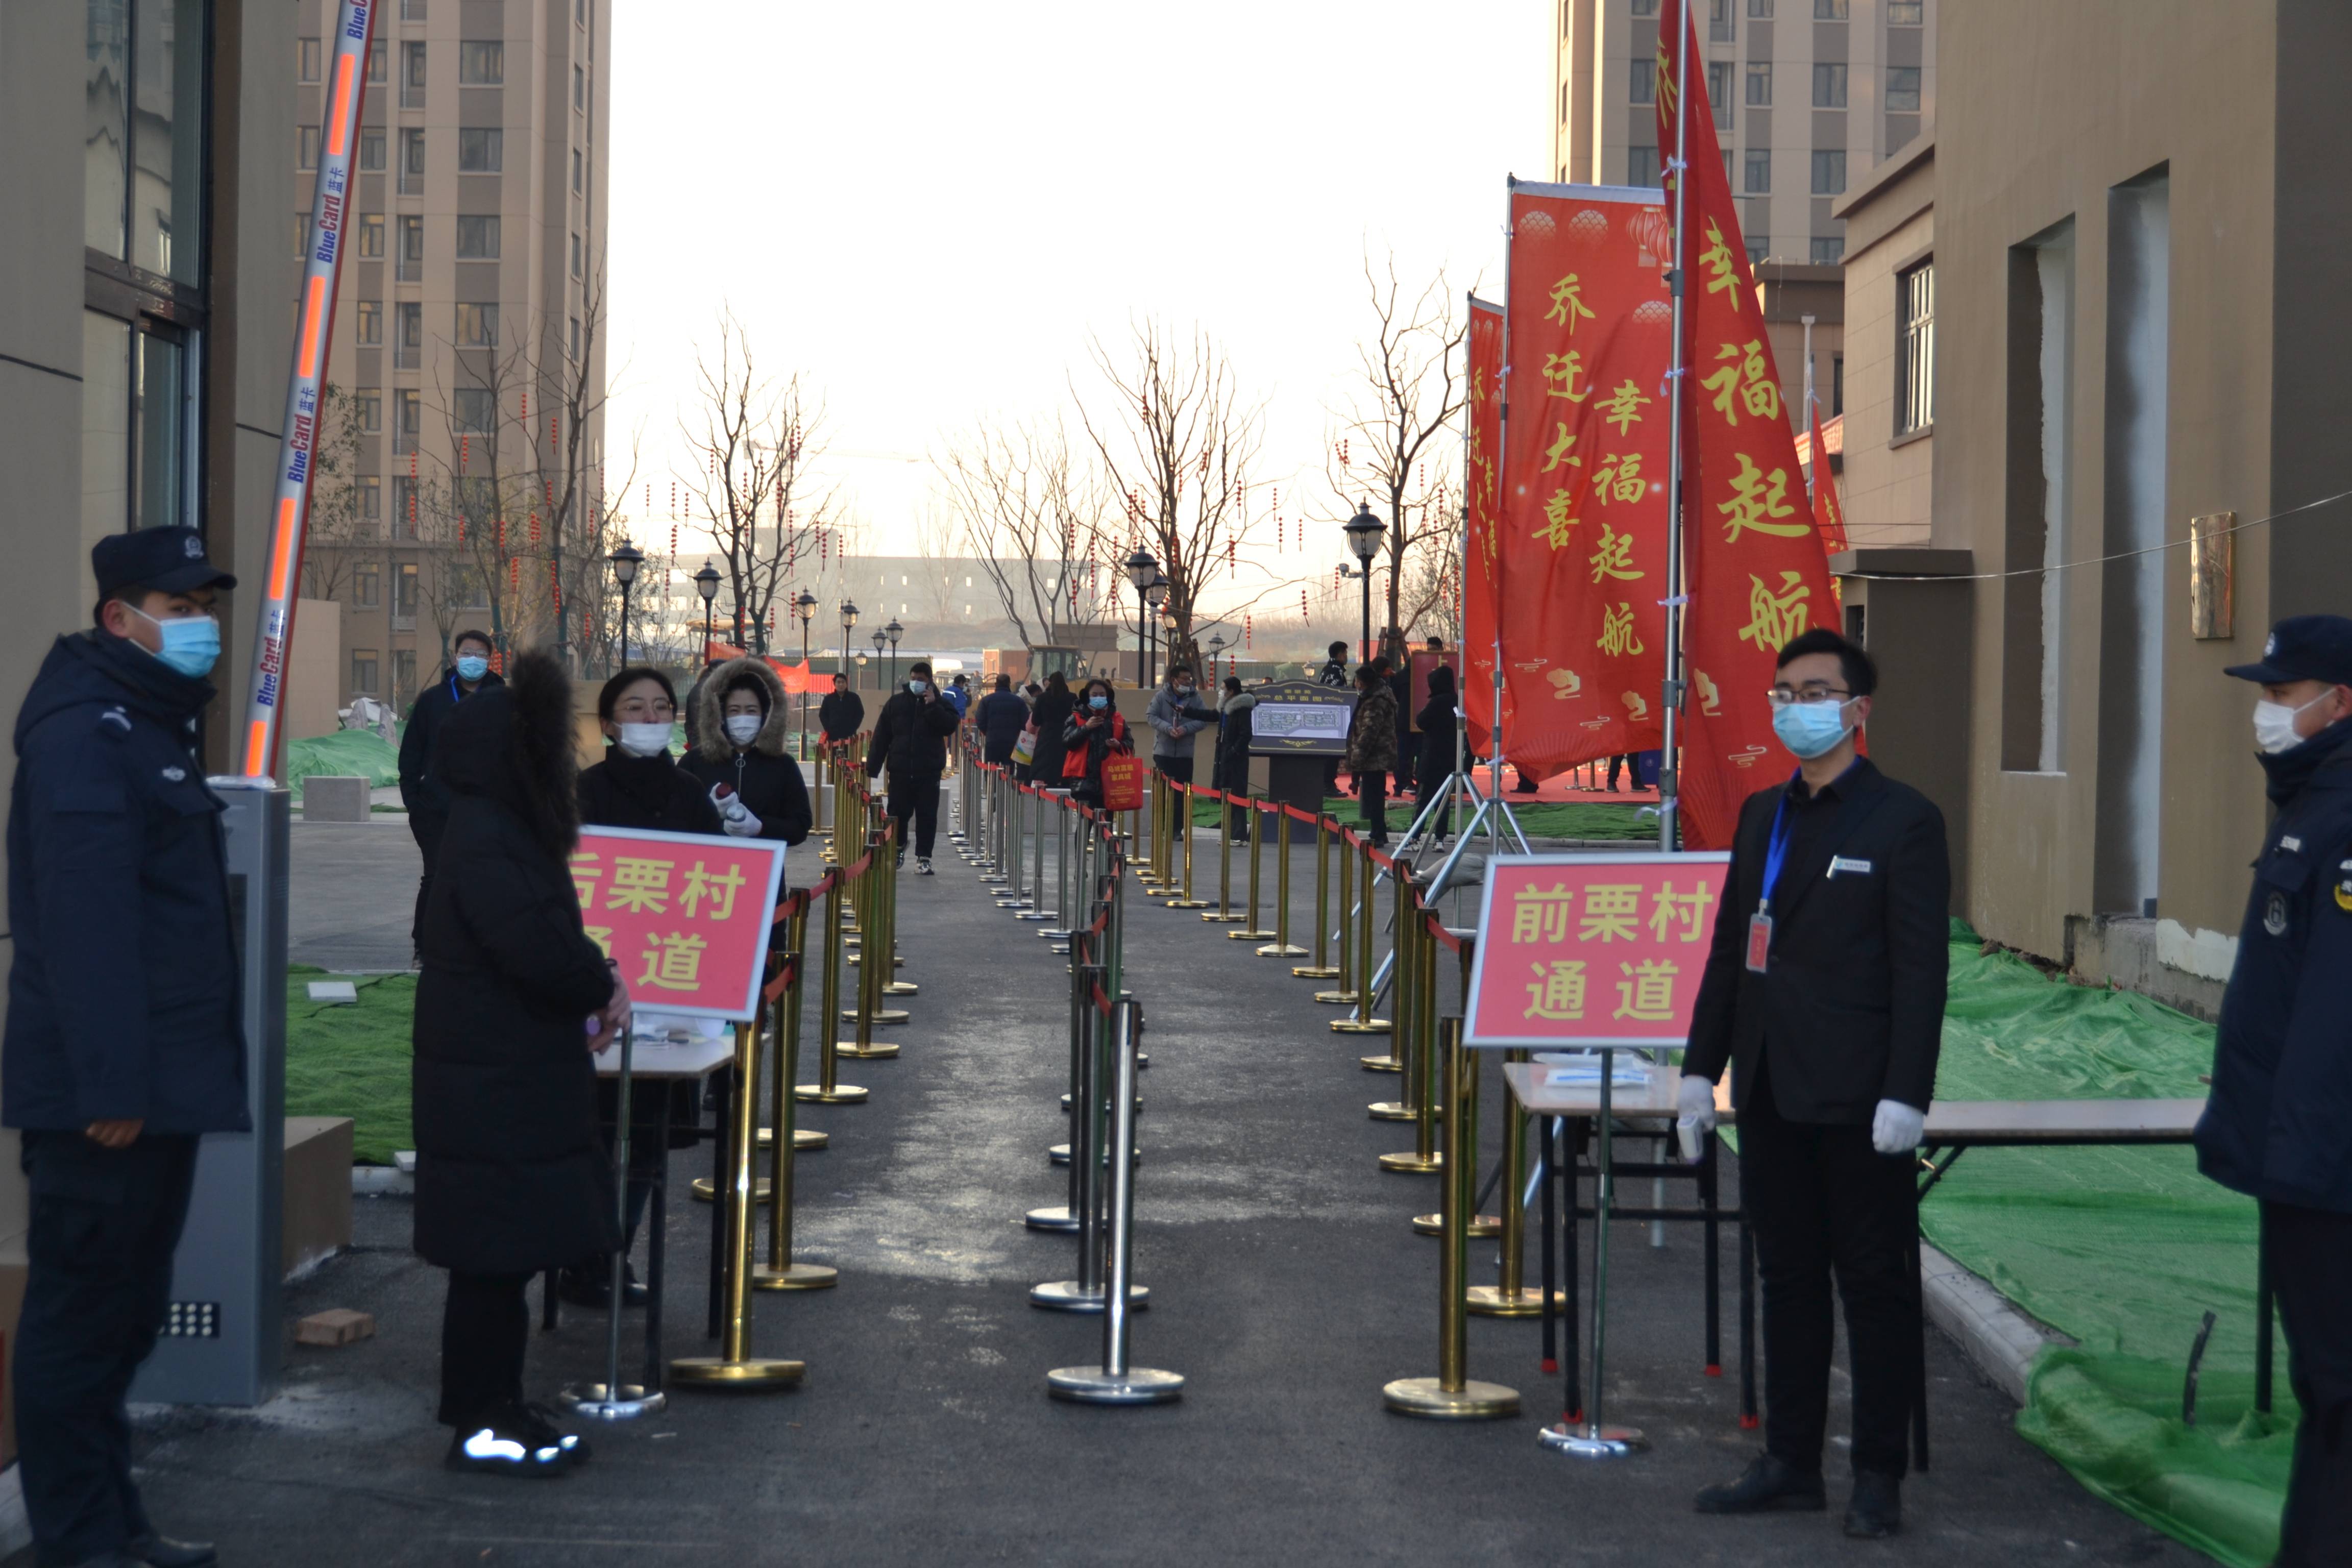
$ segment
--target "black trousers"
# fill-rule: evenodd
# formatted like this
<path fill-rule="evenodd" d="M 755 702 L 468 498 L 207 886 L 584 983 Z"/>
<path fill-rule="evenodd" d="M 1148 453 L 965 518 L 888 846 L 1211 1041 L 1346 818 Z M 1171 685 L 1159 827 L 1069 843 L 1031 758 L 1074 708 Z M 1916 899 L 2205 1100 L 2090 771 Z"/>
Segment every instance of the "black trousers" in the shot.
<path fill-rule="evenodd" d="M 1916 1177 L 1910 1158 L 1877 1154 L 1867 1126 L 1795 1123 L 1782 1119 L 1772 1100 L 1768 1066 L 1748 1089 L 1739 1116 L 1741 1199 L 1755 1237 L 1762 1292 L 1767 1450 L 1801 1473 L 1817 1473 L 1822 1466 L 1832 1343 L 1832 1276 L 1844 1308 L 1853 1393 L 1853 1430 L 1851 1457 L 1854 1469 L 1901 1477 L 1906 1470 L 1908 1422 L 1919 1344 L 1917 1283 L 1909 1258 L 1916 1221 Z"/>
<path fill-rule="evenodd" d="M 908 825 L 911 818 L 914 854 L 919 858 L 928 859 L 931 856 L 936 835 L 940 791 L 940 774 L 933 773 L 905 780 L 894 772 L 890 774 L 887 800 L 887 814 L 900 823 L 900 851 L 906 849 L 908 834 Z"/>
<path fill-rule="evenodd" d="M 446 827 L 447 816 L 437 813 L 421 815 L 411 812 L 409 825 L 421 856 L 421 873 L 412 924 L 412 947 L 416 944 L 431 889 L 439 847 Z"/>
<path fill-rule="evenodd" d="M 1177 755 L 1155 754 L 1152 760 L 1156 771 L 1179 783 L 1190 785 L 1193 782 L 1194 758 L 1188 754 Z"/>
<path fill-rule="evenodd" d="M 441 1424 L 465 1429 L 488 1418 L 498 1406 L 520 1403 L 530 1318 L 525 1292 L 532 1274 L 471 1274 L 450 1272 L 442 1328 L 441 1393 L 436 1418 Z"/>
<path fill-rule="evenodd" d="M 1452 773 L 1441 763 L 1423 771 L 1416 781 L 1415 797 L 1417 805 L 1425 809 L 1431 801 L 1444 796 L 1444 803 L 1430 822 L 1428 831 L 1440 837 L 1450 835 L 1454 804 L 1446 785 Z"/>
<path fill-rule="evenodd" d="M 174 1252 L 186 1215 L 197 1147 L 194 1136 L 144 1135 L 124 1150 L 106 1150 L 78 1131 L 28 1130 L 23 1134 L 21 1163 L 30 1180 L 29 1271 L 14 1358 L 14 1388 L 21 1480 L 31 1529 L 44 1560 L 78 1562 L 112 1552 L 151 1530 L 131 1475 L 131 1445 L 125 1400 L 136 1372 L 153 1348 L 167 1308 Z"/>
<path fill-rule="evenodd" d="M 2290 1384 L 2302 1409 L 2275 1568 L 2311 1568 L 2341 1562 L 2352 1535 L 2352 1215 L 2265 1202 L 2262 1206 L 2274 1291 L 2288 1342 Z"/>
<path fill-rule="evenodd" d="M 1387 840 L 1386 812 L 1385 808 L 1387 774 L 1384 771 L 1369 771 L 1356 775 L 1361 806 L 1361 820 L 1366 829 L 1366 836 L 1374 846 L 1384 846 Z"/>
<path fill-rule="evenodd" d="M 1638 763 L 1633 754 L 1614 754 L 1610 758 L 1607 777 L 1607 789 L 1613 793 L 1617 788 L 1617 783 L 1622 770 L 1631 769 L 1633 773 L 1635 782 L 1638 786 Z"/>

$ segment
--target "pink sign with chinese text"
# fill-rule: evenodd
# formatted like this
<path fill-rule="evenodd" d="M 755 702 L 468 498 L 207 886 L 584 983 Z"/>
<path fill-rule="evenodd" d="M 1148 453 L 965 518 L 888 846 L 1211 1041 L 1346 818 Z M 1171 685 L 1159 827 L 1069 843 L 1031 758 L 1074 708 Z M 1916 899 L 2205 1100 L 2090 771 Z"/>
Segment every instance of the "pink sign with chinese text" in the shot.
<path fill-rule="evenodd" d="M 773 908 L 782 883 L 786 846 L 774 841 L 585 826 L 569 865 L 587 933 L 618 963 L 635 1006 L 643 1010 L 740 1020 L 758 1016 Z"/>
<path fill-rule="evenodd" d="M 1685 1042 L 1727 872 L 1727 853 L 1650 853 L 1497 857 L 1487 865 L 1465 1023 L 1466 1043 L 1485 1047 L 1677 1047 Z"/>

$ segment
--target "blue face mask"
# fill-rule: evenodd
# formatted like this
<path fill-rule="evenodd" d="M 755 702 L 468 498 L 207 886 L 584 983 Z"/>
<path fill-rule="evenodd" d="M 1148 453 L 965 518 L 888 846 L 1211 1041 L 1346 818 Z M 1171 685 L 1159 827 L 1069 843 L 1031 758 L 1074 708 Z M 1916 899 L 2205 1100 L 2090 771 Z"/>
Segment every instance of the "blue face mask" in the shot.
<path fill-rule="evenodd" d="M 1100 694 L 1092 694 L 1088 700 L 1090 709 L 1100 710 L 1107 708 L 1109 704 L 1109 698 Z"/>
<path fill-rule="evenodd" d="M 1773 716 L 1773 730 L 1785 747 L 1802 761 L 1816 758 L 1836 748 L 1850 730 L 1843 718 L 1847 703 L 1825 702 L 1798 703 L 1777 707 Z"/>
<path fill-rule="evenodd" d="M 470 684 L 479 682 L 488 672 L 489 665 L 487 658 L 474 655 L 462 655 L 456 660 L 456 669 L 460 679 Z"/>
<path fill-rule="evenodd" d="M 191 679 L 204 679 L 217 662 L 221 647 L 219 625 L 213 617 L 160 620 L 127 604 L 126 608 L 158 626 L 163 647 L 155 656 L 177 673 Z"/>
<path fill-rule="evenodd" d="M 927 690 L 927 683 L 921 680 L 911 680 L 907 683 L 907 689 L 910 694 L 920 695 Z"/>

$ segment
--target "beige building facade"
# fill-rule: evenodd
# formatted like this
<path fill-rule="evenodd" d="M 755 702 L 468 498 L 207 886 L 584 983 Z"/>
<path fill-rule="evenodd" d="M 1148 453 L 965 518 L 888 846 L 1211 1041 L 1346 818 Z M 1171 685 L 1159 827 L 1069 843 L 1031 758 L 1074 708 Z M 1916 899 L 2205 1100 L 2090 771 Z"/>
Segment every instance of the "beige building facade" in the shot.
<path fill-rule="evenodd" d="M 1846 226 L 1843 384 L 1845 395 L 1842 485 L 1851 543 L 1859 548 L 1926 546 L 1932 543 L 1935 136 L 1929 132 L 1875 168 L 1832 209 Z"/>
<path fill-rule="evenodd" d="M 1843 228 L 1832 205 L 1864 173 L 1926 132 L 1936 115 L 1937 0 L 1690 0 L 1707 92 L 1751 258 L 1832 266 L 1843 257 Z M 1658 185 L 1659 154 L 1654 100 L 1659 0 L 1557 0 L 1552 163 L 1561 183 Z"/>

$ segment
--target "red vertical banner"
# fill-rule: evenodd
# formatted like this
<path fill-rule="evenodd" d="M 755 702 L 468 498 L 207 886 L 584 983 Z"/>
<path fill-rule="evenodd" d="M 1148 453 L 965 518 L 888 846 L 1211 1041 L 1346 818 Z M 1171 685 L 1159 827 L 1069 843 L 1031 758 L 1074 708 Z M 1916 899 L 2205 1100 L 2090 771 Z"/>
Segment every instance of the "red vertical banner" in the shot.
<path fill-rule="evenodd" d="M 1687 174 L 1684 364 L 1684 481 L 1687 597 L 1685 639 L 1687 688 L 1680 773 L 1685 845 L 1702 848 L 1728 847 L 1744 797 L 1783 776 L 1790 759 L 1774 737 L 1767 701 L 1778 648 L 1813 624 L 1835 626 L 1834 600 L 1821 538 L 1807 508 L 1794 437 L 1725 172 L 1701 70 L 1691 71 L 1686 112 L 1677 116 L 1676 40 L 1688 28 L 1684 0 L 1663 0 L 1658 37 L 1656 109 L 1671 215 L 1675 187 Z M 1692 35 L 1686 56 L 1695 67 L 1706 58 Z M 1677 145 L 1677 120 L 1688 130 L 1688 147 Z"/>
<path fill-rule="evenodd" d="M 1471 296 L 1469 302 L 1467 363 L 1468 439 L 1465 469 L 1467 519 L 1463 596 L 1464 652 L 1468 676 L 1460 697 L 1468 724 L 1469 751 L 1487 756 L 1496 725 L 1494 678 L 1496 658 L 1496 603 L 1500 586 L 1497 529 L 1497 465 L 1503 432 L 1502 389 L 1505 325 L 1502 307 Z"/>
<path fill-rule="evenodd" d="M 1836 554 L 1849 549 L 1845 523 L 1817 408 L 1812 413 L 1810 442 L 1812 510 L 1825 556 Z"/>
<path fill-rule="evenodd" d="M 1671 310 L 1663 276 L 1669 228 L 1654 192 L 1515 183 L 1511 194 L 1506 342 L 1507 409 L 1497 524 L 1498 595 L 1507 710 L 1505 753 L 1524 771 L 1548 776 L 1577 763 L 1662 744 L 1669 421 L 1664 389 L 1669 362 Z"/>

